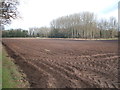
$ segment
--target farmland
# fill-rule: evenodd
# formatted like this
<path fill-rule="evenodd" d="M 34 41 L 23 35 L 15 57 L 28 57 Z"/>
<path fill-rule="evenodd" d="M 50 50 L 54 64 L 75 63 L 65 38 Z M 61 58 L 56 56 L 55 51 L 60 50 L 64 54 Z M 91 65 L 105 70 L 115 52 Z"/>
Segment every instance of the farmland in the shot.
<path fill-rule="evenodd" d="M 97 40 L 99 41 L 94 40 L 90 41 L 91 40 L 79 40 L 51 39 L 21 39 L 23 38 L 15 39 L 10 38 L 6 39 L 3 39 L 3 44 L 6 48 L 10 56 L 15 59 L 15 64 L 19 65 L 23 71 L 27 76 L 27 79 L 32 87 L 35 88 L 118 88 L 117 81 L 118 83 L 118 45 L 117 40 Z"/>

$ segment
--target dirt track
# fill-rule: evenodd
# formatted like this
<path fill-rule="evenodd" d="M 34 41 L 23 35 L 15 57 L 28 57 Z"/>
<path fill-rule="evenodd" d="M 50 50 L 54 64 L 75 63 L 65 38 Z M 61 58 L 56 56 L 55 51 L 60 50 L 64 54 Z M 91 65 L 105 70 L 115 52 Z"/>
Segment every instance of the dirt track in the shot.
<path fill-rule="evenodd" d="M 30 82 L 31 86 L 31 87 L 42 88 L 72 88 L 118 88 L 117 81 L 118 83 L 118 69 L 117 71 L 118 65 L 118 46 L 117 41 L 97 41 L 69 40 L 57 40 L 48 39 L 50 40 L 44 39 L 3 39 L 3 43 L 6 47 L 10 55 L 14 58 L 15 58 L 16 62 L 26 74 L 29 82 Z"/>

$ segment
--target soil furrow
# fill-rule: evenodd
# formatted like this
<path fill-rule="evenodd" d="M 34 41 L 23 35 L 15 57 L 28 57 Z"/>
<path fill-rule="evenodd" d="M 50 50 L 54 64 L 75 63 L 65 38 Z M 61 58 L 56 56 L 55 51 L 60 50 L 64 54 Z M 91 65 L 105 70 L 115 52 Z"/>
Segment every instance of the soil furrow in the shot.
<path fill-rule="evenodd" d="M 118 80 L 117 79 L 119 75 L 118 74 L 118 54 L 117 41 L 112 42 L 114 43 L 109 43 L 109 39 L 108 41 L 81 41 L 65 40 L 41 39 L 14 39 L 10 38 L 12 39 L 3 39 L 2 43 L 5 45 L 8 52 L 11 57 L 15 59 L 15 63 L 20 67 L 27 76 L 27 80 L 28 80 L 31 86 L 31 88 L 118 88 L 117 84 L 116 84 Z"/>

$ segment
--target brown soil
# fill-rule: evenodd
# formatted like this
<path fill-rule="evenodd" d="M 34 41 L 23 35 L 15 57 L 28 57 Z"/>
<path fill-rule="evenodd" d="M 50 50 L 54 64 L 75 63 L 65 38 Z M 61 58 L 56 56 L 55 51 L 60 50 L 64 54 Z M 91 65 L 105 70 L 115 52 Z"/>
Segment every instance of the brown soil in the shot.
<path fill-rule="evenodd" d="M 30 83 L 32 88 L 118 88 L 117 81 L 118 83 L 118 46 L 117 41 L 104 41 L 106 40 L 100 41 L 96 41 L 74 40 L 69 40 L 59 39 L 61 40 L 53 39 L 3 39 L 3 43 L 6 47 L 10 56 L 14 58 L 15 59 L 15 63 L 18 64 L 27 76 L 27 78 Z"/>

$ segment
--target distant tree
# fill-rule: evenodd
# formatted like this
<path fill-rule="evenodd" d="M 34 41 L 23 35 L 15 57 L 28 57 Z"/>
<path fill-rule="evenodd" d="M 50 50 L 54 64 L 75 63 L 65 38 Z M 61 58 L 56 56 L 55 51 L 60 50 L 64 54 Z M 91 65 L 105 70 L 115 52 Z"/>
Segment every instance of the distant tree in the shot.
<path fill-rule="evenodd" d="M 51 28 L 43 27 L 38 28 L 36 27 L 32 27 L 34 28 L 29 28 L 29 36 L 34 37 L 49 37 L 50 29 Z"/>
<path fill-rule="evenodd" d="M 113 37 L 117 36 L 117 22 L 115 18 L 113 17 L 112 16 L 109 20 L 103 19 L 102 19 L 98 21 L 95 14 L 90 12 L 83 12 L 81 13 L 80 13 L 64 16 L 61 17 L 53 20 L 53 22 L 52 20 L 50 24 L 51 28 L 51 32 L 50 35 L 51 37 L 55 37 L 59 38 L 57 37 L 70 38 L 115 38 Z"/>
<path fill-rule="evenodd" d="M 50 23 L 52 31 L 52 35 L 62 35 L 60 36 L 54 36 L 57 37 L 64 37 L 71 38 L 69 37 L 74 38 L 93 38 L 94 36 L 95 31 L 97 27 L 96 26 L 96 18 L 94 14 L 89 12 L 82 12 L 84 13 L 80 13 L 71 15 L 58 18 L 59 19 L 54 20 Z M 55 33 L 59 33 L 60 34 L 55 34 Z"/>
<path fill-rule="evenodd" d="M 28 31 L 26 30 L 18 29 L 14 30 L 13 29 L 9 30 L 2 30 L 2 37 L 28 37 Z"/>
<path fill-rule="evenodd" d="M 117 24 L 118 26 L 117 21 L 115 17 L 110 17 L 109 22 L 109 27 L 110 33 L 110 37 L 113 38 L 116 36 L 117 36 L 117 28 L 118 28 Z"/>

